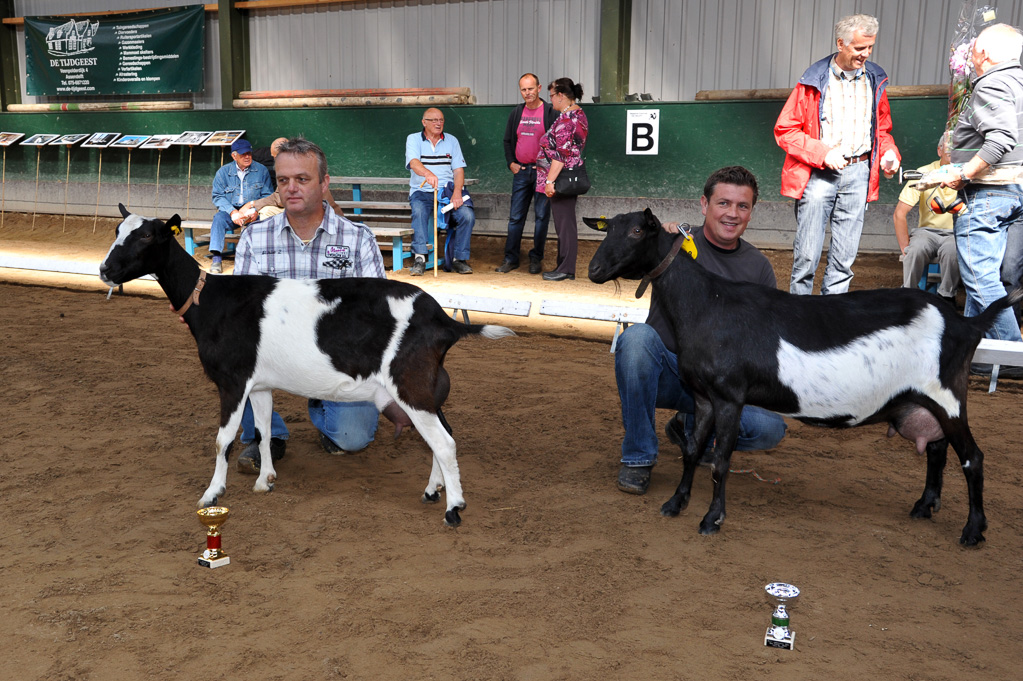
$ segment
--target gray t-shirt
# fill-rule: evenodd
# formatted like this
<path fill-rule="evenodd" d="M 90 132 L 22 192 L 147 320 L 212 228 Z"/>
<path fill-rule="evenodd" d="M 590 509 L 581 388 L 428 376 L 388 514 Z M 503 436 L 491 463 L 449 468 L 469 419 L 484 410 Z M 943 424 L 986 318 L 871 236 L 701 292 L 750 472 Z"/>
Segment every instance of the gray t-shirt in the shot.
<path fill-rule="evenodd" d="M 769 260 L 755 247 L 740 238 L 738 247 L 730 252 L 709 244 L 703 233 L 703 225 L 692 230 L 693 236 L 697 249 L 697 262 L 708 271 L 733 281 L 754 283 L 776 288 L 777 284 L 775 275 Z M 656 289 L 651 296 L 650 310 L 646 323 L 652 326 L 658 333 L 668 350 L 677 354 L 677 350 L 674 334 L 663 312 Z"/>

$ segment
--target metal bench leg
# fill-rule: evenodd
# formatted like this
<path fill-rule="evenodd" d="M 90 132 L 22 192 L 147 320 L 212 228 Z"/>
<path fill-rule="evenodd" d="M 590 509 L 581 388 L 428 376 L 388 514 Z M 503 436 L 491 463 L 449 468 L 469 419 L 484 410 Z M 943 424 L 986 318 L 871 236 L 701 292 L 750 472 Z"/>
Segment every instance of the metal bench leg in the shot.
<path fill-rule="evenodd" d="M 989 393 L 993 393 L 996 391 L 997 383 L 997 379 L 1000 367 L 1001 366 L 997 364 L 993 364 L 992 367 L 991 376 L 989 386 Z"/>
<path fill-rule="evenodd" d="M 629 324 L 628 322 L 617 322 L 616 327 L 611 346 L 610 351 L 612 354 L 615 353 L 618 338 L 625 328 L 627 328 Z"/>
<path fill-rule="evenodd" d="M 463 319 L 464 324 L 469 324 L 469 318 L 466 309 L 460 309 L 455 308 L 452 312 L 452 319 L 457 320 L 457 316 L 459 312 L 461 312 Z"/>
<path fill-rule="evenodd" d="M 398 272 L 402 270 L 405 256 L 402 237 L 398 236 L 392 237 L 392 271 Z"/>
<path fill-rule="evenodd" d="M 185 246 L 186 251 L 191 255 L 194 256 L 195 246 L 193 235 L 193 229 L 185 227 L 187 228 L 184 228 Z"/>

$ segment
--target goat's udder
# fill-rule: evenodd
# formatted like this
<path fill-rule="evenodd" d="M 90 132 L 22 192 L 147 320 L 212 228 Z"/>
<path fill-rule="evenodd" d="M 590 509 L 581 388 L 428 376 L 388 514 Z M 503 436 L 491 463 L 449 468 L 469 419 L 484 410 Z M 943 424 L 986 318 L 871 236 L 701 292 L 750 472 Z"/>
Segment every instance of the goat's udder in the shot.
<path fill-rule="evenodd" d="M 401 407 L 392 401 L 384 407 L 382 413 L 388 420 L 395 424 L 395 438 L 399 437 L 405 427 L 413 427 L 411 420 Z"/>

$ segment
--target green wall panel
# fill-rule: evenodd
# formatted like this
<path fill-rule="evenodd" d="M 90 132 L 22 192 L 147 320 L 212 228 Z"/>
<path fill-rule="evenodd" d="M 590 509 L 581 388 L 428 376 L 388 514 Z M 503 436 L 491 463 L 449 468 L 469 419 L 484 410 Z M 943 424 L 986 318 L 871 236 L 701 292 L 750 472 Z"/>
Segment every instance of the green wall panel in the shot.
<path fill-rule="evenodd" d="M 591 104 L 583 106 L 591 125 L 586 154 L 594 195 L 696 199 L 709 172 L 723 165 L 744 164 L 760 178 L 762 200 L 779 200 L 779 183 L 783 154 L 773 141 L 773 124 L 783 105 L 782 101 Z M 254 146 L 265 146 L 278 136 L 301 134 L 320 144 L 326 151 L 332 175 L 404 176 L 404 142 L 406 135 L 419 129 L 423 108 L 375 107 L 371 108 L 294 109 L 167 112 L 76 112 L 33 114 L 0 113 L 0 129 L 27 133 L 120 132 L 126 134 L 163 134 L 191 130 L 245 129 Z M 479 178 L 478 193 L 506 193 L 509 186 L 501 140 L 510 108 L 505 106 L 444 107 L 447 131 L 459 137 L 467 160 L 469 176 Z M 210 185 L 214 172 L 230 156 L 220 148 L 196 147 L 190 153 L 187 147 L 173 147 L 162 152 L 135 149 L 130 153 L 131 182 L 155 182 L 159 158 L 160 184 L 184 184 L 190 173 L 192 185 Z M 934 160 L 934 145 L 944 124 L 947 104 L 944 98 L 906 98 L 892 101 L 894 134 L 908 168 Z M 659 154 L 655 156 L 625 155 L 626 111 L 636 109 L 660 109 Z M 16 146 L 5 149 L 5 169 L 7 179 L 35 179 L 37 148 Z M 96 182 L 101 150 L 76 148 L 71 149 L 70 173 L 72 182 Z M 38 155 L 41 180 L 63 182 L 68 166 L 66 148 L 42 147 Z M 107 148 L 102 154 L 102 182 L 128 179 L 128 150 Z M 882 202 L 895 203 L 899 191 L 896 181 L 882 182 Z"/>

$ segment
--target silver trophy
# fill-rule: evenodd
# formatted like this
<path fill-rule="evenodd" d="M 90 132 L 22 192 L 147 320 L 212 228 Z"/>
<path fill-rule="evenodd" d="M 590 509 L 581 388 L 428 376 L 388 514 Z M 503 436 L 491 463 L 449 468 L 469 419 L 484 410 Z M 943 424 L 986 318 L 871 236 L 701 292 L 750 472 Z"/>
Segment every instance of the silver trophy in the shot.
<path fill-rule="evenodd" d="M 794 640 L 795 634 L 788 628 L 789 616 L 786 610 L 786 603 L 793 601 L 799 596 L 800 592 L 798 588 L 786 583 L 773 583 L 766 585 L 765 590 L 769 598 L 776 606 L 771 619 L 771 626 L 767 629 L 764 642 L 765 646 L 790 650 L 794 649 Z"/>

